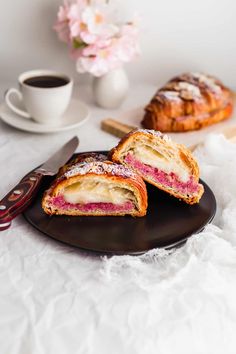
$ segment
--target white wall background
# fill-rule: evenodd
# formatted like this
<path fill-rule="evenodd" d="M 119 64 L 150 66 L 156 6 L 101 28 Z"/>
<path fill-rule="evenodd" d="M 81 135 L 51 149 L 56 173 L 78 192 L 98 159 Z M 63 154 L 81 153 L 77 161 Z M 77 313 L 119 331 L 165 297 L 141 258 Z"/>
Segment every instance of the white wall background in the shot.
<path fill-rule="evenodd" d="M 132 80 L 140 82 L 148 81 L 154 83 L 162 83 L 171 76 L 186 70 L 198 70 L 208 72 L 217 75 L 229 85 L 236 88 L 236 26 L 235 22 L 236 6 L 236 0 L 115 0 L 121 13 L 128 16 L 136 10 L 142 17 L 142 55 L 140 59 L 127 67 Z M 56 12 L 61 0 L 0 0 L 1 4 L 0 19 L 0 81 L 14 81 L 15 77 L 22 71 L 34 68 L 50 68 L 59 69 L 75 75 L 74 65 L 68 57 L 65 45 L 58 41 L 52 27 L 56 17 Z M 78 79 L 85 81 L 84 77 Z"/>

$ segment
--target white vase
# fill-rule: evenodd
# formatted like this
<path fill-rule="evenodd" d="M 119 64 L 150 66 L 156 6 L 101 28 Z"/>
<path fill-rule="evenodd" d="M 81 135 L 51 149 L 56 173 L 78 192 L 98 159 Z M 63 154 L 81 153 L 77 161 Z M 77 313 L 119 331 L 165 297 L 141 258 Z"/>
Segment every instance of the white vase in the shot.
<path fill-rule="evenodd" d="M 104 108 L 116 108 L 120 106 L 126 96 L 128 92 L 129 86 L 129 82 L 126 73 L 122 67 L 113 70 L 104 75 L 100 77 L 95 77 L 93 81 L 93 91 L 95 102 L 100 106 Z"/>

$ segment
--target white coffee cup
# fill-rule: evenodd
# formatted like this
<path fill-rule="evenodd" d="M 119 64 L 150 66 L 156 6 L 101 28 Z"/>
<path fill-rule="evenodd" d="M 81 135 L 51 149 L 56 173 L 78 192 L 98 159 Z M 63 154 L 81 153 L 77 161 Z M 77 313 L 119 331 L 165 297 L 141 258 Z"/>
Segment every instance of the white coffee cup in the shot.
<path fill-rule="evenodd" d="M 8 107 L 14 112 L 27 119 L 32 119 L 41 124 L 53 125 L 58 124 L 60 118 L 63 114 L 68 106 L 71 96 L 73 84 L 73 80 L 65 74 L 49 70 L 33 70 L 21 74 L 18 79 L 19 85 L 19 89 L 11 88 L 6 91 L 5 96 L 5 101 Z M 21 102 L 25 105 L 26 111 L 17 106 L 12 102 L 11 97 L 15 94 Z M 43 77 L 51 78 L 51 83 L 43 81 Z M 46 84 L 52 85 L 49 87 L 45 87 Z M 60 87 L 58 79 L 60 79 L 61 86 Z M 38 86 L 35 86 L 38 79 Z M 42 82 L 40 87 L 40 77 Z M 57 79 L 57 86 L 56 83 L 56 77 Z"/>

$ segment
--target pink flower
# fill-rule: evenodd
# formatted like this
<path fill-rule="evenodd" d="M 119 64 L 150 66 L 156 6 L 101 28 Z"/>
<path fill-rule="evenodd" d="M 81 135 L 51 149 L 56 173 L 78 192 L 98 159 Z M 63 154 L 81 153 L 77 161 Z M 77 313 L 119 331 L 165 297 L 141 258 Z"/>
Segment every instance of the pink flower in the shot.
<path fill-rule="evenodd" d="M 67 43 L 70 41 L 70 33 L 68 25 L 68 15 L 69 7 L 65 1 L 64 5 L 59 7 L 59 10 L 57 16 L 57 21 L 53 28 L 55 29 L 57 33 L 60 40 Z"/>
<path fill-rule="evenodd" d="M 77 2 L 71 5 L 68 12 L 68 17 L 69 23 L 68 23 L 70 31 L 70 34 L 71 38 L 78 37 L 83 29 L 84 27 L 82 20 L 82 14 L 84 10 L 85 10 L 87 5 L 87 1 L 85 0 L 77 0 Z"/>
<path fill-rule="evenodd" d="M 132 60 L 140 54 L 140 49 L 138 41 L 138 30 L 134 25 L 130 24 L 125 24 L 121 29 L 119 36 L 115 45 L 117 55 L 121 61 L 126 62 L 128 62 Z"/>
<path fill-rule="evenodd" d="M 108 22 L 107 18 L 106 7 L 104 6 L 98 6 L 94 7 L 88 6 L 82 14 L 82 19 L 85 26 L 84 30 L 81 33 L 81 39 L 88 44 L 93 44 L 98 41 L 96 40 L 109 38 L 115 35 L 119 31 L 118 27 Z"/>
<path fill-rule="evenodd" d="M 81 57 L 77 59 L 76 66 L 77 71 L 81 73 L 89 72 L 90 73 L 95 76 L 101 76 L 120 65 L 112 54 L 106 51 L 101 51 L 94 57 L 85 57 L 81 56 Z"/>
<path fill-rule="evenodd" d="M 121 65 L 120 61 L 117 58 L 113 50 L 112 43 L 112 39 L 106 41 L 105 46 L 101 46 L 96 44 L 88 46 L 89 47 L 84 48 L 81 54 L 78 58 L 76 64 L 77 71 L 81 73 L 88 72 L 95 76 L 99 76 L 103 75 L 109 71 Z"/>
<path fill-rule="evenodd" d="M 122 27 L 120 32 L 117 37 L 112 37 L 106 40 L 101 40 L 92 45 L 90 45 L 84 48 L 78 57 L 76 65 L 78 72 L 89 72 L 96 76 L 100 76 L 113 69 L 121 66 L 123 62 L 127 62 L 132 60 L 138 55 L 140 51 L 137 40 L 138 32 L 136 28 L 134 28 L 132 24 L 127 24 Z"/>
<path fill-rule="evenodd" d="M 108 6 L 105 0 L 77 0 L 76 2 L 70 3 L 66 2 L 59 9 L 57 17 L 57 21 L 54 27 L 60 39 L 68 44 L 72 58 L 76 60 L 76 67 L 79 72 L 89 72 L 96 76 L 100 76 L 124 63 L 132 60 L 138 55 L 140 51 L 138 43 L 138 33 L 137 26 L 133 23 L 129 23 L 119 26 L 111 22 L 110 16 L 108 10 Z"/>

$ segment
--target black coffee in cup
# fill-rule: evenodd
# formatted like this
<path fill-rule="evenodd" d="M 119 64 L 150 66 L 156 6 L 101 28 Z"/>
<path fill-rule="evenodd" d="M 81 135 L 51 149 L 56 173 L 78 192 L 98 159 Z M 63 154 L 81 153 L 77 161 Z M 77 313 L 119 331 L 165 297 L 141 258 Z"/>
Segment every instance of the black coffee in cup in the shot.
<path fill-rule="evenodd" d="M 31 86 L 41 88 L 53 88 L 63 86 L 69 83 L 69 80 L 65 78 L 57 76 L 47 75 L 43 75 L 41 76 L 37 76 L 29 78 L 23 81 L 23 83 L 29 86 Z"/>

